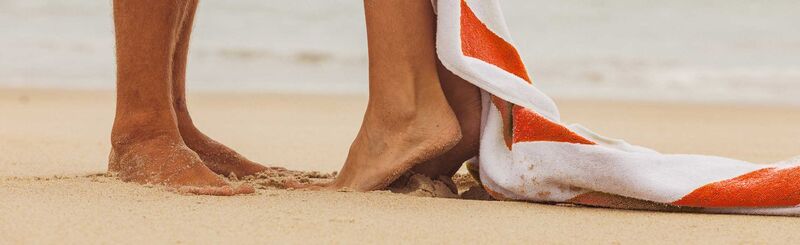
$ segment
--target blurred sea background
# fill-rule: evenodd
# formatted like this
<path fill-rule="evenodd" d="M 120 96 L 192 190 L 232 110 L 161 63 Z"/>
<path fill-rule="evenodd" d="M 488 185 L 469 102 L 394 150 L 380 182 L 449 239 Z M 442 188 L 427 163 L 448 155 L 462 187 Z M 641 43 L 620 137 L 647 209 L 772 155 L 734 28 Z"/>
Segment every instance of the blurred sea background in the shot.
<path fill-rule="evenodd" d="M 749 1 L 741 0 L 685 0 L 663 1 L 641 0 L 572 0 L 554 1 L 532 0 L 502 0 L 510 28 L 537 86 L 555 97 L 603 99 L 708 102 L 800 104 L 800 0 Z M 195 91 L 244 91 L 251 92 L 367 94 L 367 56 L 362 0 L 203 0 L 200 7 L 193 39 L 189 73 L 189 89 Z M 0 0 L 0 87 L 75 89 L 114 89 L 113 25 L 110 0 Z"/>

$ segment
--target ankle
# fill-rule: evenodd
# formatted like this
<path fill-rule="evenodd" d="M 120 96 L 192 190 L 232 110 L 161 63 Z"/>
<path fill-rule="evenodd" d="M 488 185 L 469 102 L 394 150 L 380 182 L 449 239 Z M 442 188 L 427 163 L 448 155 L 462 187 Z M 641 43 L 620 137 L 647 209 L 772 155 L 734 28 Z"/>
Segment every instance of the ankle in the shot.
<path fill-rule="evenodd" d="M 180 104 L 176 103 L 176 116 L 178 129 L 183 139 L 188 142 L 201 140 L 205 138 L 205 136 L 195 125 L 188 111 L 184 106 L 180 106 Z"/>
<path fill-rule="evenodd" d="M 376 126 L 381 128 L 394 129 L 398 127 L 402 127 L 418 125 L 428 125 L 432 123 L 444 123 L 448 125 L 458 125 L 458 119 L 445 98 L 440 94 L 440 98 L 436 98 L 435 93 L 432 95 L 415 95 L 417 101 L 402 101 L 397 99 L 385 98 L 379 98 L 370 100 L 365 114 L 365 126 Z"/>
<path fill-rule="evenodd" d="M 204 138 L 205 135 L 197 128 L 191 123 L 189 123 L 183 124 L 179 122 L 178 127 L 178 129 L 182 138 L 188 143 L 194 141 L 200 140 L 200 139 Z"/>
<path fill-rule="evenodd" d="M 421 136 L 427 140 L 440 141 L 448 148 L 452 147 L 462 139 L 462 133 L 456 116 L 450 111 L 432 112 L 428 111 L 412 110 L 391 111 L 387 110 L 375 110 L 379 112 L 372 112 L 368 110 L 363 123 L 363 130 L 371 137 L 377 137 L 386 136 L 386 134 L 394 135 Z"/>
<path fill-rule="evenodd" d="M 111 138 L 112 149 L 121 150 L 133 145 L 143 142 L 158 139 L 169 141 L 175 141 L 175 143 L 181 143 L 181 139 L 180 134 L 174 122 L 174 117 L 162 115 L 158 113 L 128 113 L 126 114 L 118 114 L 112 129 Z M 118 115 L 125 115 L 125 117 L 121 117 Z"/>

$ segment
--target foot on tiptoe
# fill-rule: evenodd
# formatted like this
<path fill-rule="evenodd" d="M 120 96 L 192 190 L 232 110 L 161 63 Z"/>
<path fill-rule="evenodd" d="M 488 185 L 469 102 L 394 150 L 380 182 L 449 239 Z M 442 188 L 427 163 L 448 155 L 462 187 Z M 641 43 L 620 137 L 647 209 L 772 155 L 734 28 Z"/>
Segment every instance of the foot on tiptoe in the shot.
<path fill-rule="evenodd" d="M 481 100 L 480 89 L 440 66 L 439 70 L 439 74 L 443 91 L 452 109 L 457 117 L 462 135 L 461 140 L 452 149 L 433 159 L 412 168 L 412 172 L 427 176 L 433 179 L 444 178 L 451 178 L 458 170 L 464 162 L 478 155 L 480 131 L 482 107 Z"/>

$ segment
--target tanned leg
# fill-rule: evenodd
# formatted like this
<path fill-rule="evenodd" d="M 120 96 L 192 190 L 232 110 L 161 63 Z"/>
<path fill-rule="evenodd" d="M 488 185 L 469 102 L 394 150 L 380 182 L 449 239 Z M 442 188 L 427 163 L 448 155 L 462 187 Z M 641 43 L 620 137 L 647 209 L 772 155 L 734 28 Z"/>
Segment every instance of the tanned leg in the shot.
<path fill-rule="evenodd" d="M 481 100 L 480 89 L 463 79 L 454 74 L 443 66 L 441 62 L 437 62 L 437 67 L 439 79 L 445 95 L 458 120 L 463 138 L 452 149 L 437 157 L 431 160 L 415 166 L 411 171 L 414 173 L 425 175 L 433 179 L 450 178 L 454 175 L 463 164 L 467 160 L 478 155 L 482 107 Z M 429 16 L 435 24 L 435 16 Z"/>
<path fill-rule="evenodd" d="M 456 146 L 442 155 L 432 160 L 416 166 L 412 170 L 413 172 L 425 175 L 434 179 L 445 178 L 450 178 L 455 174 L 465 161 L 478 155 L 480 131 L 482 107 L 480 89 L 447 70 L 443 65 L 439 64 L 438 69 L 442 87 L 449 103 L 457 116 L 462 134 L 462 138 Z"/>
<path fill-rule="evenodd" d="M 352 145 L 344 167 L 332 184 L 331 188 L 347 188 L 358 191 L 366 191 L 385 188 L 400 175 L 416 165 L 430 160 L 449 150 L 458 143 L 461 138 L 458 120 L 449 105 L 441 87 L 438 74 L 434 32 L 435 20 L 430 0 L 365 0 L 369 53 L 370 97 L 361 129 Z"/>
<path fill-rule="evenodd" d="M 203 164 L 199 156 L 185 145 L 179 132 L 173 104 L 171 79 L 177 32 L 187 11 L 187 0 L 114 0 L 114 16 L 116 31 L 117 65 L 117 110 L 111 137 L 112 147 L 109 163 L 109 172 L 116 173 L 121 180 L 136 183 L 165 185 L 178 191 L 198 194 L 217 195 L 231 195 L 254 192 L 253 188 L 248 186 L 232 187 Z"/>
<path fill-rule="evenodd" d="M 184 20 L 178 31 L 178 38 L 174 56 L 172 73 L 173 79 L 173 87 L 172 91 L 174 101 L 173 105 L 177 116 L 178 127 L 181 135 L 187 146 L 198 154 L 208 168 L 218 174 L 226 175 L 247 176 L 268 170 L 268 168 L 257 163 L 251 161 L 233 150 L 203 134 L 194 124 L 187 107 L 186 96 L 186 73 L 190 39 L 194 21 L 195 14 L 198 4 L 198 0 L 188 0 L 188 5 L 186 15 Z M 273 168 L 276 170 L 282 170 L 279 168 Z"/>

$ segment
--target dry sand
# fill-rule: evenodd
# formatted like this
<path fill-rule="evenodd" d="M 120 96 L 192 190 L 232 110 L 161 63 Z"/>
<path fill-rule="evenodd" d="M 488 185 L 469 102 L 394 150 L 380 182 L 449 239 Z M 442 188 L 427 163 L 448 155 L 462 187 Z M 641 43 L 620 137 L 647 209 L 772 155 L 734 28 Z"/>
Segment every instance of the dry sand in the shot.
<path fill-rule="evenodd" d="M 163 243 L 311 243 L 520 243 L 790 243 L 800 240 L 800 221 L 796 218 L 662 213 L 559 206 L 514 202 L 478 201 L 415 197 L 385 192 L 362 193 L 289 191 L 266 188 L 253 195 L 229 197 L 185 196 L 163 191 L 157 187 L 143 187 L 92 174 L 104 172 L 108 150 L 108 136 L 113 115 L 113 92 L 13 90 L 0 90 L 0 244 L 33 243 L 107 243 L 138 244 L 146 242 Z M 560 101 L 565 120 L 584 124 L 600 132 L 668 152 L 717 154 L 761 162 L 777 161 L 800 153 L 800 108 L 784 107 L 668 104 L 590 101 Z M 357 130 L 366 98 L 362 96 L 299 96 L 252 94 L 193 94 L 190 103 L 196 121 L 208 134 L 233 147 L 254 160 L 301 170 L 336 171 L 343 161 L 350 142 Z"/>

